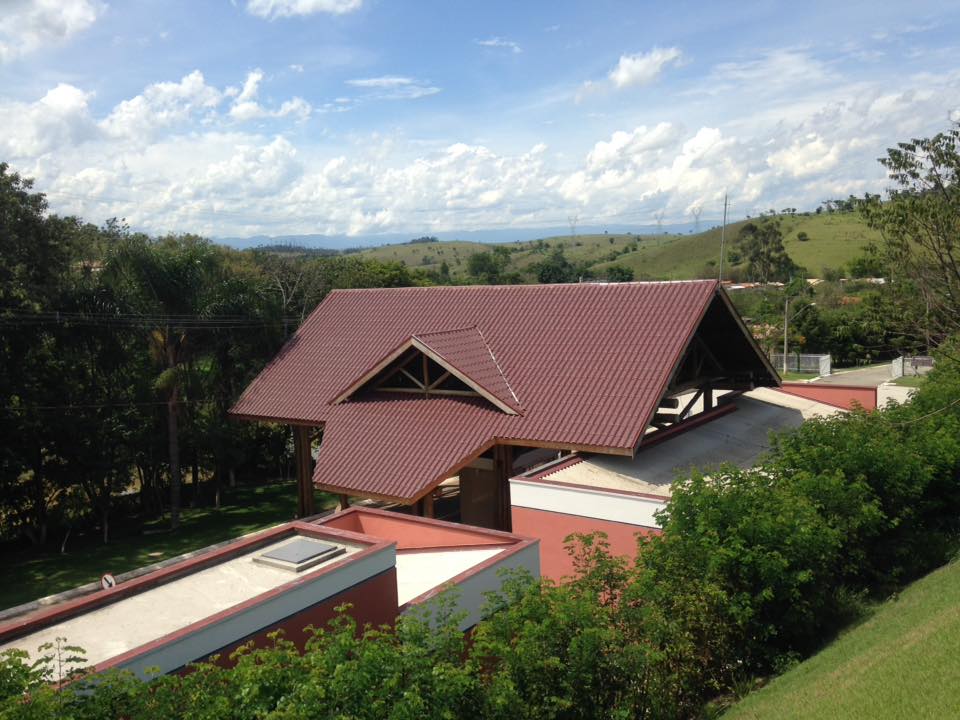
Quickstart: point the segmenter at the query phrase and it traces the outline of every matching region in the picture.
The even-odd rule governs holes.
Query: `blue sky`
[[[825,198],[880,191],[886,184],[876,158],[897,141],[946,129],[960,108],[960,12],[944,3],[483,2],[389,2],[385,0],[252,0],[189,2],[166,0],[0,0],[0,158],[36,181],[57,212],[80,214],[94,223],[116,215],[149,232],[190,231],[212,235],[425,233],[558,226],[577,215],[582,225],[624,226],[689,221],[698,209],[706,219],[719,217],[726,191],[736,217],[773,207],[811,208]]]

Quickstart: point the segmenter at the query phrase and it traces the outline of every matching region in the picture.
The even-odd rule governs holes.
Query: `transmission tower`
[[[691,209],[691,214],[693,215],[695,223],[695,232],[699,233],[701,229],[700,222],[700,218],[702,211],[702,207],[698,205]]]

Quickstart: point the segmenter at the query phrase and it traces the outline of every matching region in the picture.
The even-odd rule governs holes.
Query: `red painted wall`
[[[782,392],[846,409],[853,409],[855,402],[867,410],[874,410],[877,406],[877,389],[872,387],[826,384],[802,383],[792,383],[784,382],[780,388]]]
[[[367,512],[348,512],[322,519],[318,524],[359,533],[375,537],[396,541],[398,550],[475,545],[496,545],[505,543],[505,538],[482,530],[476,530],[468,526],[452,527],[400,514],[375,514]]]
[[[301,651],[311,635],[303,630],[308,626],[323,627],[336,615],[335,608],[347,603],[353,606],[349,612],[357,621],[360,627],[368,623],[374,625],[393,624],[398,616],[397,583],[395,567],[385,571],[326,600],[291,616],[275,626],[256,633],[219,651],[218,664],[229,667],[234,664],[228,657],[237,647],[252,640],[256,647],[268,647],[271,643],[267,635],[277,630],[283,630],[285,639],[293,641]]]
[[[655,529],[622,523],[519,507],[512,507],[513,533],[540,539],[541,575],[559,582],[562,577],[572,575],[574,571],[571,559],[564,548],[564,538],[573,533],[586,533],[603,530],[607,535],[612,553],[633,558],[636,552],[636,534],[646,535],[660,532]]]

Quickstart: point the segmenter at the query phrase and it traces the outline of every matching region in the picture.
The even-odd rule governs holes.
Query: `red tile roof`
[[[715,281],[647,283],[444,287],[332,291],[245,392],[231,412],[244,417],[324,426],[324,433],[314,477],[319,486],[341,492],[411,501],[419,497],[497,440],[553,447],[573,447],[632,455],[686,346],[719,287]],[[365,393],[335,405],[333,401],[363,373],[413,336],[503,400],[509,399],[521,414],[511,415],[482,399]]]
[[[441,363],[459,371],[480,388],[517,413],[522,414],[521,404],[502,371],[494,353],[486,342],[480,329],[475,327],[420,334],[414,337],[432,350],[443,362]]]

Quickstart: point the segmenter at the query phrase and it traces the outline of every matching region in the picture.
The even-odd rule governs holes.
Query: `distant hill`
[[[722,716],[723,720],[752,720],[760,718],[776,718],[780,720],[849,720],[895,718],[955,718],[960,716],[960,674],[956,653],[960,645],[960,562],[953,562],[911,585],[896,598],[883,604],[871,618],[845,633],[827,648],[774,680],[767,686],[748,695]]]
[[[532,268],[554,249],[561,248],[568,259],[575,264],[583,264],[599,277],[604,277],[606,268],[614,264],[632,268],[636,279],[683,279],[715,276],[720,249],[720,226],[699,233],[623,234],[584,233],[555,235],[532,240],[498,243],[511,251],[511,259],[505,273],[518,273],[526,279],[532,279]],[[859,256],[867,242],[879,239],[879,234],[867,227],[855,213],[790,214],[780,217],[787,251],[794,261],[806,268],[812,276],[819,276],[825,268],[839,268]],[[425,244],[386,245],[361,251],[362,256],[383,261],[400,261],[412,268],[435,270],[445,261],[453,277],[467,278],[467,261],[471,254],[491,249],[491,244],[465,241],[443,241]],[[727,249],[731,248],[740,230],[749,219],[729,224],[726,231]]]

